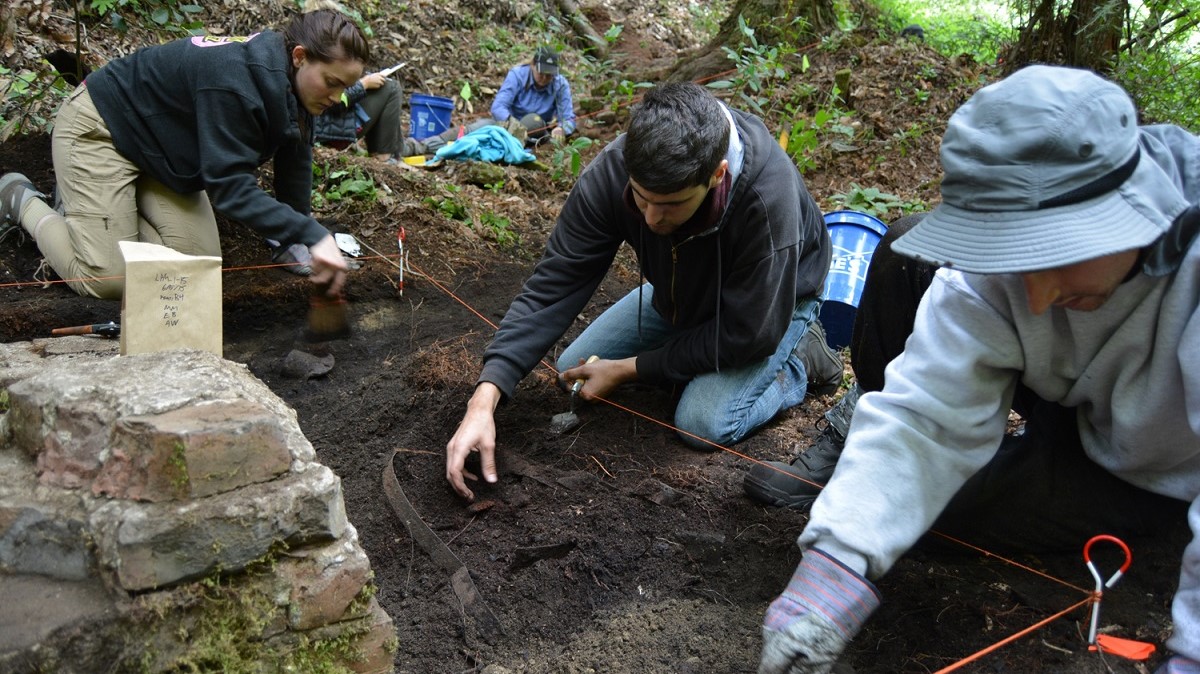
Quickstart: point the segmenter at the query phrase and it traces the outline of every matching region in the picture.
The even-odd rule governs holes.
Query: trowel
[[[554,415],[551,420],[551,431],[556,434],[564,434],[574,429],[580,424],[580,420],[575,410],[580,390],[584,383],[584,379],[576,379],[570,390],[570,411]],[[590,363],[599,359],[599,355],[593,355],[588,358],[586,362]]]

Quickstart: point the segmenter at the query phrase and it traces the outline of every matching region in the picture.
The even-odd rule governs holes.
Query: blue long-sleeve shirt
[[[494,119],[501,122],[511,118],[519,119],[529,113],[536,113],[548,122],[555,120],[568,136],[575,131],[576,125],[569,83],[563,75],[557,73],[546,87],[538,87],[535,82],[531,64],[524,64],[512,68],[508,73],[491,106],[491,114]]]

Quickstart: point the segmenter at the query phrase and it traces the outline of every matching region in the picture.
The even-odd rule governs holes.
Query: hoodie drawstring
[[[642,330],[642,317],[644,288],[645,280],[644,269],[640,261],[644,258],[644,227],[639,227],[638,257],[639,279],[638,287],[639,293],[637,319],[637,329],[639,341],[643,339]]]

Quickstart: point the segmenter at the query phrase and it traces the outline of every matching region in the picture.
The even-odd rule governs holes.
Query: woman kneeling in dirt
[[[344,89],[358,80],[370,55],[365,35],[352,21],[334,10],[297,15],[282,32],[266,31],[246,37],[196,36],[142,49],[92,72],[58,111],[51,142],[57,185],[56,208],[49,205],[26,177],[12,172],[0,179],[0,224],[20,223],[36,242],[51,266],[79,295],[119,299],[123,290],[124,263],[117,242],[140,241],[164,245],[186,254],[221,256],[214,209],[286,247],[301,243],[311,254],[312,280],[336,295],[344,282],[347,266],[331,234],[310,215],[313,117],[338,101]],[[274,157],[274,198],[258,187],[256,169]]]

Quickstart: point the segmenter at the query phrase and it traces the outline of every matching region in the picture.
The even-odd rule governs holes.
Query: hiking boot
[[[42,196],[27,177],[18,173],[9,173],[0,178],[0,232],[20,224],[20,212],[29,198]]]
[[[511,118],[498,124],[516,138],[524,145],[529,138],[529,131],[530,127],[525,124],[520,120]],[[540,121],[541,119],[538,115],[532,115]]]
[[[841,356],[828,346],[825,333],[819,320],[814,320],[795,350],[800,360],[805,367],[809,381],[807,394],[817,396],[829,395],[837,391],[841,386],[844,375],[844,365]]]
[[[286,264],[284,270],[300,276],[309,276],[312,272],[312,258],[308,247],[302,244],[297,243],[286,246],[278,245],[272,255],[273,262],[280,264]]]
[[[765,504],[799,510],[807,510],[833,474],[844,445],[845,437],[827,420],[816,442],[789,464],[775,461],[754,465],[744,478],[743,487],[748,497]]]
[[[401,150],[396,154],[400,158],[427,154],[428,150],[426,142],[410,137],[406,137],[402,142]]]

